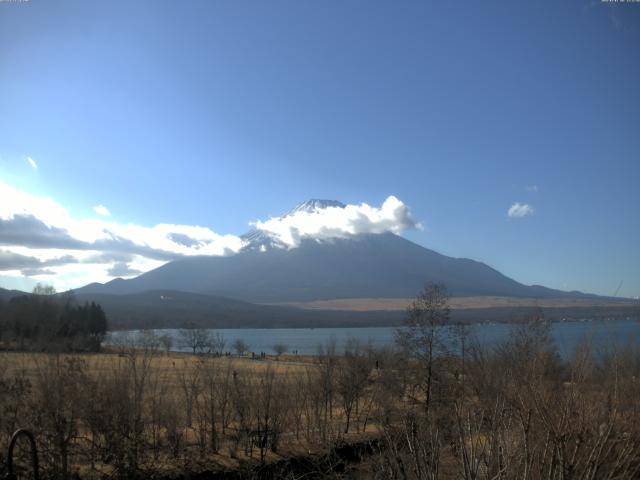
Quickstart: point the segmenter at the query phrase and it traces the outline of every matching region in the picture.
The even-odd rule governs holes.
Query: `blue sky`
[[[482,260],[523,283],[612,295],[622,280],[621,296],[640,296],[640,157],[640,5],[574,1],[552,2],[418,2],[56,1],[0,2],[0,180],[18,191],[52,199],[77,219],[101,218],[92,208],[103,204],[111,213],[109,221],[150,227],[163,223],[206,227],[218,234],[242,234],[251,222],[279,214],[306,198],[325,198],[380,207],[390,194],[398,198],[425,228],[405,230],[405,237],[445,254]],[[506,213],[515,202],[531,206],[533,214],[511,218]],[[0,273],[0,286],[19,286],[21,279]]]

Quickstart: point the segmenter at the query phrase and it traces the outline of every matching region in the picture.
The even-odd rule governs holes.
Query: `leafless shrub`
[[[371,368],[370,359],[363,354],[359,342],[354,339],[349,339],[345,348],[344,356],[338,364],[337,371],[337,390],[341,398],[345,421],[344,434],[349,433],[349,429],[354,408],[357,414],[361,398],[368,383]]]
[[[274,352],[278,357],[282,355],[287,352],[289,348],[286,344],[282,343],[277,343],[272,346],[272,349]]]

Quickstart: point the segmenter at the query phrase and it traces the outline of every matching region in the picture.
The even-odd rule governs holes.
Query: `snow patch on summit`
[[[282,216],[284,217],[291,216],[296,214],[298,212],[302,212],[313,213],[319,210],[327,208],[345,208],[346,205],[338,201],[334,200],[310,199],[299,204]]]

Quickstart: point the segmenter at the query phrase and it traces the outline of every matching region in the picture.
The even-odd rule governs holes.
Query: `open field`
[[[591,307],[614,307],[638,305],[638,301],[623,299],[583,298],[553,298],[545,299],[510,297],[486,296],[475,296],[471,297],[451,297],[449,301],[451,309],[479,309],[488,308],[519,307],[564,308],[580,307],[584,308]],[[307,302],[291,302],[278,304],[307,309],[320,310],[361,311],[398,311],[405,310],[414,299],[408,298],[347,298],[343,299],[319,300]]]
[[[278,360],[271,356],[264,360],[257,359],[253,360],[247,357],[208,357],[208,361],[213,368],[228,368],[238,373],[264,373],[267,369],[278,375],[298,375],[304,373],[306,369],[315,367],[311,357],[293,357],[284,355]],[[149,374],[163,374],[170,384],[176,386],[180,378],[194,368],[195,363],[202,361],[202,357],[184,353],[164,353],[153,356],[148,367]],[[49,354],[25,352],[0,352],[0,356],[5,374],[11,375],[19,373],[31,381],[35,379],[40,367],[50,358]],[[93,353],[78,355],[62,355],[62,359],[71,358],[80,358],[84,363],[88,373],[99,377],[118,369],[127,356],[113,348],[102,353]]]
[[[17,352],[0,352],[0,408],[4,413],[0,418],[0,464],[4,464],[4,454],[11,432],[24,426],[36,432],[46,474],[53,478],[65,478],[72,472],[79,472],[83,478],[100,478],[104,475],[128,478],[136,472],[169,475],[186,471],[237,469],[245,465],[323,452],[336,440],[354,442],[377,432],[371,418],[373,404],[369,399],[364,410],[366,385],[362,382],[352,401],[358,413],[349,413],[349,426],[345,426],[345,416],[341,403],[323,393],[321,379],[328,366],[317,358],[299,356],[261,359],[165,353],[155,348],[137,347],[102,353],[76,355]]]
[[[577,478],[635,479],[640,471],[640,410],[636,407],[640,389],[640,347],[631,344],[622,350],[597,352],[585,343],[572,358],[561,360],[550,336],[548,324],[534,319],[518,327],[507,340],[492,348],[476,344],[454,325],[450,331],[459,340],[450,351],[439,350],[442,330],[423,325],[399,338],[401,349],[382,351],[351,343],[344,355],[336,355],[335,345],[328,344],[314,357],[283,356],[256,360],[224,356],[165,353],[150,334],[110,352],[87,354],[0,352],[0,466],[12,431],[23,426],[36,433],[41,459],[41,474],[45,479],[168,478],[229,470],[244,472],[239,478],[261,478],[259,472],[267,464],[280,469],[269,478],[353,478],[357,469],[363,478],[398,479],[465,479],[491,478],[516,479],[568,478],[565,472],[577,472]],[[374,440],[366,455],[353,466],[327,452],[367,440]],[[304,469],[289,477],[293,463]],[[20,465],[27,471],[22,450]]]

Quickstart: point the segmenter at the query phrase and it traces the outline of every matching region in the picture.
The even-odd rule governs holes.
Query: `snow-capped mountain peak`
[[[309,199],[297,205],[283,216],[284,217],[290,216],[298,212],[302,212],[313,213],[319,210],[331,207],[344,208],[347,206],[340,202],[335,200],[315,199]]]
[[[254,228],[240,237],[246,243],[242,250],[259,250],[263,252],[275,248],[287,248],[291,247],[281,240],[277,235],[272,232],[258,228]],[[337,208],[344,208],[347,206],[339,201],[320,199],[310,199],[300,203],[280,217],[276,217],[281,219],[290,217],[299,212],[314,213],[324,209],[332,207]]]

